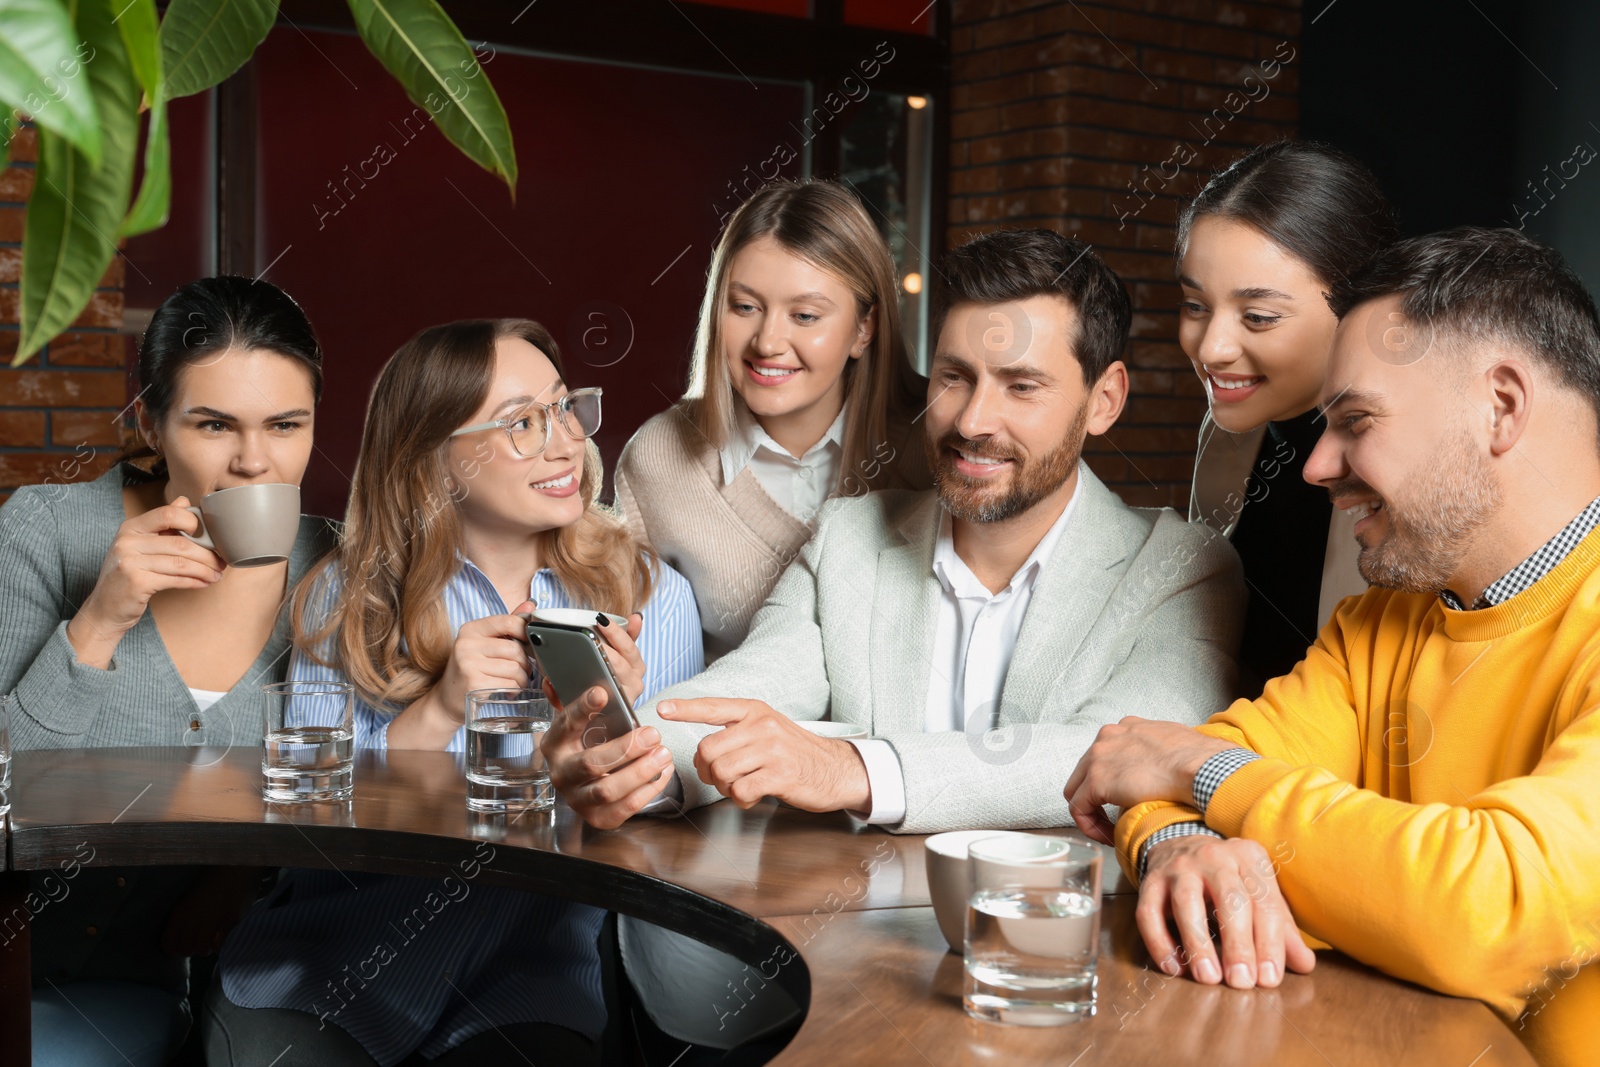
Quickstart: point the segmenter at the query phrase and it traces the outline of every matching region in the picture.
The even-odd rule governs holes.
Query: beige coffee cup
[[[939,927],[952,951],[960,954],[964,949],[964,928],[967,906],[971,896],[973,880],[968,850],[971,843],[997,837],[1028,838],[1032,836],[1018,831],[992,830],[963,830],[935,834],[925,839],[925,858],[930,897]]]
[[[298,534],[300,518],[300,487],[292,484],[273,483],[246,485],[220,490],[206,495],[198,505],[187,508],[199,518],[202,525],[199,535],[182,534],[195,543],[217,552],[228,565],[238,567],[265,566],[280,563],[289,558]]]

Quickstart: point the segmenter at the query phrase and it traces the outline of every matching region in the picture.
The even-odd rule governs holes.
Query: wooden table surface
[[[798,1037],[772,1062],[781,1065],[856,1063],[938,1065],[1019,1063],[1183,1065],[1432,1063],[1476,1067],[1533,1063],[1514,1036],[1483,1006],[1394,981],[1334,953],[1322,953],[1312,976],[1289,976],[1276,991],[1236,991],[1163,976],[1151,967],[1133,923],[1133,896],[1107,895],[1096,1015],[1070,1026],[1038,1030],[979,1023],[961,1011],[961,958],[946,951],[930,908],[921,839],[856,827],[843,815],[814,815],[767,802],[746,813],[725,802],[677,819],[636,819],[618,831],[594,832],[565,808],[512,818],[468,813],[458,756],[436,752],[357,753],[355,798],[347,804],[272,805],[260,797],[260,748],[100,749],[19,753],[14,757],[8,867],[16,872],[54,868],[93,849],[93,866],[195,863],[318,867],[443,877],[467,869],[478,880],[560,895],[655,921],[757,964],[809,1010]],[[20,976],[9,975],[0,990],[12,993]]]

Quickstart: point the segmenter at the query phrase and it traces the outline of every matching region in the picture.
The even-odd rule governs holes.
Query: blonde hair
[[[891,416],[909,423],[925,402],[925,385],[908,361],[899,316],[897,273],[887,245],[857,197],[838,183],[822,180],[771,183],[759,189],[732,214],[713,254],[700,313],[685,408],[702,435],[717,449],[725,446],[733,431],[735,395],[722,340],[721,321],[728,297],[730,263],[738,252],[753,241],[770,236],[789,251],[837,277],[853,292],[857,318],[872,316],[874,330],[871,343],[861,358],[847,360],[844,372],[846,417],[838,491],[847,487],[882,488],[889,476],[889,467],[871,461],[874,450],[891,439]]]
[[[426,329],[402,346],[383,368],[373,388],[340,546],[298,584],[292,604],[296,646],[320,663],[340,667],[366,702],[399,711],[437,684],[454,647],[443,591],[460,566],[463,541],[458,501],[465,491],[448,464],[449,435],[473,416],[487,398],[494,371],[496,341],[506,337],[522,338],[543,352],[561,374],[560,351],[547,329],[530,319],[466,320]],[[649,599],[656,559],[598,499],[604,472],[600,455],[592,440],[586,442],[580,492],[586,508],[575,523],[540,534],[539,555],[578,604],[628,614]],[[314,630],[305,625],[311,598],[335,575],[340,583],[333,608]],[[333,664],[322,658],[332,640]]]

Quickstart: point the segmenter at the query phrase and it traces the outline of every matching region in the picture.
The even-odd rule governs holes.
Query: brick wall
[[[105,471],[120,446],[121,413],[127,402],[126,341],[117,331],[123,317],[123,259],[114,260],[89,306],[68,331],[20,368],[10,368],[18,338],[22,231],[26,200],[33,188],[36,139],[32,128],[23,128],[11,146],[12,165],[0,173],[0,502],[20,485],[82,481]]]
[[[1086,446],[1090,465],[1130,503],[1187,506],[1197,429],[1204,407],[1202,386],[1176,343],[1178,292],[1172,254],[1177,209],[1219,167],[1249,147],[1296,132],[1300,4],[1222,0],[1083,0],[1077,3],[1028,0],[953,0],[949,244],[1001,226],[1042,226],[1086,239],[1127,284],[1135,307],[1129,358],[1133,396],[1115,429]]]

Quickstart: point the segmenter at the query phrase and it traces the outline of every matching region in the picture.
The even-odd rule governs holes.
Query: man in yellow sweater
[[[1141,878],[1138,926],[1161,969],[1238,987],[1278,985],[1286,967],[1308,972],[1315,961],[1301,933],[1395,976],[1489,1004],[1546,1065],[1600,1064],[1600,966],[1600,714],[1600,331],[1593,300],[1557,254],[1513,230],[1464,229],[1401,242],[1331,296],[1341,322],[1321,403],[1328,423],[1304,473],[1356,516],[1361,572],[1376,588],[1341,603],[1302,662],[1253,701],[1239,701],[1197,729],[1134,718],[1104,728],[1066,784],[1075,819],[1092,837],[1113,840],[1103,804],[1125,807],[1113,837],[1128,874]],[[1220,933],[1220,966],[1207,915]]]

